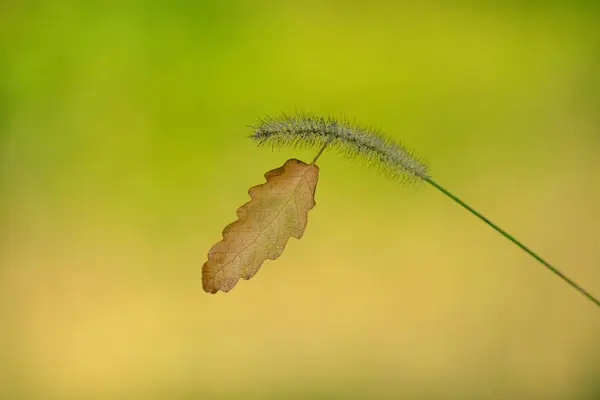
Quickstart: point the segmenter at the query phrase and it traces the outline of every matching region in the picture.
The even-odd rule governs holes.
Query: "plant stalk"
[[[596,306],[600,307],[600,301],[579,285],[562,273],[557,269],[511,235],[505,231],[461,200],[445,189],[429,177],[425,177],[424,180],[463,207],[495,230],[523,250],[572,287],[593,302]]]

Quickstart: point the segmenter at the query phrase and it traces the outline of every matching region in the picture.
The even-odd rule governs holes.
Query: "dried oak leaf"
[[[303,235],[307,222],[307,212],[315,206],[314,196],[318,178],[319,168],[313,164],[308,164],[295,159],[290,159],[281,167],[265,173],[266,183],[250,188],[249,193],[251,200],[237,210],[238,220],[227,226],[223,231],[223,240],[212,247],[208,254],[208,261],[203,265],[202,272],[203,288],[206,292],[215,293],[219,290],[227,293],[235,286],[241,277],[247,280],[254,276],[266,259],[276,259],[281,255],[289,238],[293,237],[300,239]]]

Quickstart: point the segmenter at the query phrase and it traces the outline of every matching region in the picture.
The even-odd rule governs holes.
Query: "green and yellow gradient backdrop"
[[[594,2],[462,2],[232,1],[162,2],[140,1],[2,1],[0,5],[0,398],[52,399],[231,398],[383,398],[588,399],[600,397],[600,310],[510,243],[427,185],[403,186],[332,152],[323,154],[316,199],[303,240],[291,240],[280,260],[266,262],[256,276],[227,294],[208,295],[201,290],[201,268],[208,251],[248,197],[248,187],[264,182],[263,174],[293,157],[309,161],[315,150],[257,148],[247,137],[257,117],[300,110],[346,116],[377,126],[415,151],[429,163],[433,177],[556,265],[597,296],[600,292],[600,11]]]

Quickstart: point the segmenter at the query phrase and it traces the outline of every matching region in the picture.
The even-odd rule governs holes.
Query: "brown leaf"
[[[223,240],[212,247],[208,254],[208,260],[202,267],[203,287],[206,292],[215,293],[219,290],[227,292],[233,288],[241,277],[247,280],[255,275],[265,260],[278,258],[284,249],[289,237],[302,238],[307,222],[307,212],[315,206],[314,198],[319,169],[315,164],[307,164],[295,159],[290,159],[281,167],[265,173],[266,183],[253,187],[249,191],[251,200],[238,209],[237,214],[239,219],[226,227],[223,231]]]

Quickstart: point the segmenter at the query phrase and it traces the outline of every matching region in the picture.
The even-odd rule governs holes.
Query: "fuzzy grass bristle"
[[[339,153],[352,158],[357,157],[365,161],[369,165],[375,167],[386,176],[406,180],[417,178],[425,179],[429,177],[427,166],[410,151],[377,129],[359,124],[353,121],[331,117],[322,117],[310,114],[303,113],[294,115],[283,114],[278,117],[265,117],[259,120],[257,124],[251,127],[254,131],[250,137],[260,145],[270,145],[274,147],[317,148],[324,146],[327,142],[327,148],[335,148]]]

